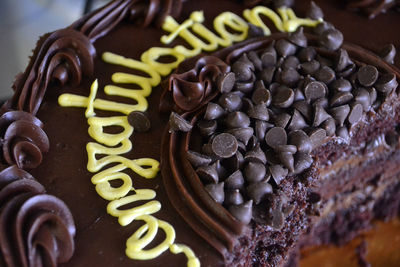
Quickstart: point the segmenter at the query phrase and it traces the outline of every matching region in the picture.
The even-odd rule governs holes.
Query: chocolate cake
[[[2,153],[0,179],[0,266],[296,266],[300,249],[323,244],[345,244],[371,225],[373,219],[386,220],[397,216],[400,210],[400,153],[399,134],[400,108],[398,82],[400,78],[399,61],[395,48],[400,46],[400,39],[394,26],[400,23],[400,16],[390,10],[372,20],[347,11],[334,0],[317,1],[306,5],[292,1],[245,1],[117,0],[85,16],[68,27],[41,37],[26,71],[15,78],[13,97],[2,106],[0,121]],[[365,244],[359,248],[360,262],[365,262]]]

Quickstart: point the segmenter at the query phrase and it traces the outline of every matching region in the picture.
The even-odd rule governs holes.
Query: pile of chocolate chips
[[[188,151],[187,156],[209,193],[216,202],[224,205],[239,221],[248,224],[252,217],[252,207],[271,197],[284,179],[289,175],[300,174],[312,165],[311,151],[331,139],[348,143],[350,138],[350,129],[364,118],[365,113],[378,107],[382,102],[398,85],[394,74],[380,72],[376,67],[369,65],[356,65],[350,58],[346,50],[342,49],[343,35],[329,23],[323,22],[314,29],[319,38],[320,48],[310,47],[301,27],[287,37],[274,41],[264,51],[253,51],[243,55],[231,65],[231,72],[220,78],[216,86],[220,92],[219,96],[207,105],[205,113],[195,126],[203,137],[203,145],[201,151]],[[193,127],[177,114],[172,113],[170,123],[173,130],[189,131]],[[391,59],[393,53],[392,49],[388,49],[385,57]]]

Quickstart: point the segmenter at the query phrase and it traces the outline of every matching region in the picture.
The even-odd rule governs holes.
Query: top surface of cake
[[[372,21],[344,10],[333,1],[318,1],[327,21],[336,25],[324,24],[317,6],[311,12],[298,2],[292,10],[281,6],[265,8],[262,1],[128,1],[120,0],[84,17],[69,27],[44,36],[39,42],[27,71],[16,79],[14,96],[3,108],[2,124],[4,161],[11,167],[0,174],[0,204],[13,203],[0,210],[3,228],[16,225],[15,234],[5,241],[0,238],[0,263],[12,266],[35,266],[62,263],[61,266],[132,266],[153,266],[162,262],[164,266],[243,264],[279,265],[288,260],[290,250],[312,221],[314,202],[327,202],[337,192],[346,192],[346,186],[332,180],[329,171],[340,173],[339,167],[330,165],[341,159],[335,153],[364,157],[362,143],[375,140],[381,135],[395,134],[394,125],[398,122],[397,87],[399,61],[391,46],[378,55],[384,45],[400,46],[400,40],[393,25],[400,22],[400,15],[390,12]],[[30,202],[47,206],[41,209],[33,206],[25,223],[22,211],[17,219],[10,215],[9,206],[23,211]],[[388,155],[398,148],[396,143],[378,155]],[[18,252],[8,253],[14,242],[20,244]],[[203,38],[191,37],[191,30]],[[72,258],[73,242],[75,236],[75,252]],[[256,20],[263,13],[264,21]],[[313,187],[324,192],[315,193]],[[170,78],[161,83],[172,72]]]

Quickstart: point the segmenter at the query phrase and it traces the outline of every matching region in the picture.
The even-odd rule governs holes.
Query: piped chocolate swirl
[[[14,166],[12,166],[0,172],[0,262],[2,266],[41,266],[45,267],[50,266],[56,266],[61,263],[67,262],[72,256],[74,249],[74,244],[75,228],[71,213],[63,202],[57,198],[53,196],[45,194],[45,189],[28,173]]]

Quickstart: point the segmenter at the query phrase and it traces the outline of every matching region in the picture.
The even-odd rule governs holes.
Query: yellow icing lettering
[[[171,253],[176,254],[182,253],[187,257],[187,267],[200,267],[200,262],[191,248],[183,244],[175,244],[176,231],[169,223],[152,216],[161,209],[161,203],[156,200],[156,191],[149,189],[136,189],[131,176],[127,174],[125,170],[130,170],[144,178],[150,179],[156,177],[159,170],[159,161],[149,158],[129,159],[123,155],[132,150],[132,143],[130,139],[134,131],[126,116],[133,111],[145,111],[148,107],[147,97],[151,94],[152,88],[160,84],[162,76],[167,75],[185,59],[199,54],[203,51],[214,51],[220,46],[228,46],[235,42],[243,41],[248,35],[248,25],[246,21],[234,13],[228,12],[221,13],[213,20],[215,33],[204,26],[204,15],[202,11],[196,11],[191,14],[189,19],[180,24],[168,15],[162,28],[170,34],[161,37],[161,42],[169,44],[178,37],[182,38],[192,49],[179,45],[172,48],[164,47],[153,47],[144,52],[141,56],[140,61],[108,52],[103,53],[102,58],[106,63],[125,67],[143,75],[119,72],[114,73],[111,78],[114,84],[133,84],[136,89],[129,89],[114,85],[105,85],[104,92],[108,95],[116,96],[135,101],[129,104],[96,98],[98,87],[97,79],[91,84],[89,96],[81,96],[73,94],[62,94],[58,100],[60,106],[86,108],[85,113],[89,127],[88,134],[97,142],[89,142],[86,147],[88,157],[87,168],[93,174],[91,181],[95,186],[96,192],[104,199],[110,201],[107,207],[107,212],[118,219],[119,223],[123,226],[129,225],[135,220],[145,222],[129,238],[126,243],[126,255],[132,259],[141,260],[154,259],[169,249]],[[298,18],[291,8],[280,8],[277,13],[266,7],[258,6],[250,10],[246,10],[242,13],[247,21],[263,29],[265,35],[270,35],[270,31],[263,21],[262,16],[269,18],[279,31],[292,32],[302,25],[307,26],[316,26],[320,21]],[[121,116],[97,117],[94,109],[116,112],[124,115]],[[160,230],[164,231],[165,238],[156,245],[152,244]],[[105,133],[106,127],[117,127],[122,129],[115,133]],[[120,181],[119,186],[113,186],[112,181]],[[151,244],[151,248],[145,249]]]
[[[181,63],[185,58],[185,56],[177,52],[172,48],[153,47],[148,50],[141,55],[141,60],[146,63],[159,72],[163,76],[167,75]],[[157,60],[163,56],[169,56],[175,58],[175,61],[167,63],[158,62]]]
[[[248,30],[248,24],[242,18],[235,14],[231,12],[224,12],[215,18],[214,23],[214,28],[220,35],[224,40],[223,46],[230,46],[233,42],[237,42],[245,40],[247,36]],[[226,26],[228,26],[238,33],[232,33],[228,30]]]

